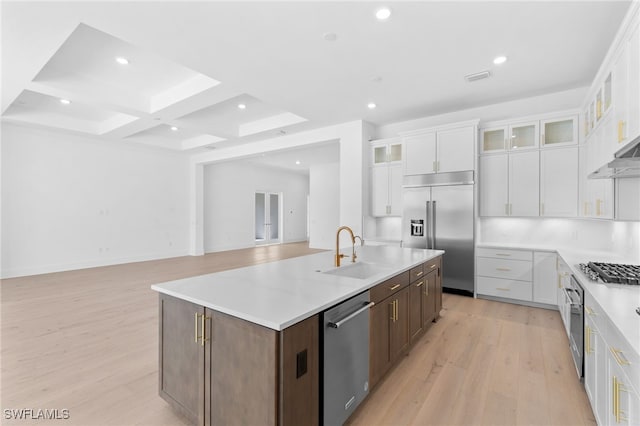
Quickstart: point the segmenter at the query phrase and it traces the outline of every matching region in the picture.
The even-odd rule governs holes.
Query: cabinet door
[[[392,320],[395,310],[394,304],[396,298],[390,297],[373,306],[370,310],[370,375],[369,373],[370,388],[373,388],[379,381],[390,366],[389,337],[390,323]]]
[[[471,170],[475,170],[475,125],[465,127],[437,132],[437,172],[449,172]]]
[[[205,350],[202,329],[205,311],[203,307],[161,293],[159,307],[160,342],[159,395],[193,424],[203,424],[204,420],[205,358]]]
[[[384,144],[380,144],[382,145],[373,146],[372,151],[373,149],[372,158],[372,163],[375,165],[384,164],[388,162],[388,145]]]
[[[557,303],[556,287],[557,282],[556,261],[556,254],[547,252],[534,252],[533,289],[533,302],[544,303],[554,305]]]
[[[425,282],[424,278],[411,283],[409,295],[409,329],[410,341],[413,342],[420,334],[423,330],[424,320],[423,321],[424,303],[424,296],[423,298]]]
[[[424,327],[426,330],[428,326],[436,317],[436,289],[437,271],[432,271],[426,275],[424,279],[425,281],[423,292],[424,302],[424,311],[423,315],[424,323]]]
[[[622,49],[614,61],[613,70],[613,79],[612,83],[613,101],[616,131],[615,138],[612,138],[612,153],[621,147],[623,143],[628,141],[628,119],[627,115],[628,111],[629,92],[628,85],[629,76],[628,71],[628,50],[627,45],[623,43]]]
[[[519,150],[538,147],[539,134],[538,121],[533,122],[529,122],[514,124],[509,126],[509,135],[508,133],[509,144],[508,149],[512,150],[519,149]]]
[[[607,417],[607,404],[608,388],[606,378],[607,374],[607,349],[602,337],[593,320],[587,315],[585,315],[584,340],[584,383],[585,389],[598,424],[603,424]]]
[[[402,181],[403,177],[401,164],[389,166],[389,196],[388,194],[389,204],[388,215],[395,216],[402,216]]]
[[[396,361],[408,347],[409,339],[409,287],[405,287],[404,289],[397,292],[392,298],[395,302],[395,311],[391,321],[390,322],[390,330],[389,334],[390,344],[390,359],[392,363]]]
[[[553,146],[577,144],[578,140],[577,133],[577,117],[568,117],[556,119],[543,120],[540,122],[541,130],[541,146]]]
[[[539,216],[539,151],[509,153],[509,214],[512,216]]]
[[[371,197],[372,208],[371,212],[373,216],[385,216],[388,214],[389,198],[389,167],[385,165],[380,166],[375,166],[371,168],[372,182],[372,199]]]
[[[540,215],[552,217],[576,217],[578,206],[578,147],[566,147],[556,149],[542,150],[540,153],[541,162],[540,167]]]
[[[436,132],[432,132],[404,138],[405,153],[404,160],[404,175],[426,174],[435,173],[436,171]]]
[[[434,291],[435,295],[435,316],[434,321],[437,321],[440,316],[440,312],[442,308],[442,281],[443,267],[439,266],[435,272],[435,287]]]
[[[497,127],[495,128],[487,128],[481,130],[481,150],[483,153],[487,153],[505,151],[508,145],[507,133],[508,129],[507,127]]]
[[[637,380],[632,384],[631,380],[622,370],[610,351],[608,351],[608,377],[609,381],[608,386],[602,386],[599,390],[608,389],[610,394],[609,399],[608,421],[605,423],[612,425],[638,425],[640,421],[640,397],[635,391],[633,386],[637,386]]]
[[[279,355],[279,337],[277,331],[228,315],[207,309],[207,316],[211,318],[210,344],[206,362],[208,368],[206,376],[206,388],[210,389],[207,403],[205,425],[221,425],[238,424],[274,426],[278,423],[278,399],[279,379],[278,375]],[[251,409],[246,409],[249,401]]]
[[[506,216],[508,212],[508,158],[507,154],[481,156],[479,165],[480,171],[479,181],[480,191],[480,216]]]

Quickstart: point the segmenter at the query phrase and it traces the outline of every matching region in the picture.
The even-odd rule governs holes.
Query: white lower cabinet
[[[557,259],[557,254],[550,252],[534,252],[533,259],[533,301],[552,305],[557,305],[557,273],[556,269]]]
[[[640,372],[640,355],[636,354],[621,336],[614,325],[586,291],[585,293],[584,350],[584,385],[595,417],[599,425],[640,425],[640,397],[638,392]]]

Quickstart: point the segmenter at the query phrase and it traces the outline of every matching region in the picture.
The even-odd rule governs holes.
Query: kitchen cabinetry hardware
[[[419,271],[418,273],[417,271],[416,277],[418,277],[422,276],[424,272],[423,271]],[[435,266],[436,265],[432,265],[431,268],[434,268]]]
[[[625,138],[624,133],[625,121],[619,119],[617,129],[618,143],[619,143],[626,139]]]
[[[603,201],[601,199],[597,199],[596,202],[596,216],[601,216],[602,214],[602,210],[601,206]]]
[[[437,267],[437,266],[438,265],[434,264],[430,266],[430,269],[433,269]]]
[[[610,347],[610,351],[612,354],[617,363],[621,366],[630,365],[630,363],[624,356],[623,352],[620,350],[613,347]]]
[[[585,354],[591,354],[593,353],[593,349],[591,347],[591,337],[592,329],[587,324],[585,327]]]
[[[511,256],[510,254],[500,253],[495,253],[496,256],[510,257]]]
[[[394,285],[388,289],[391,291],[392,291],[400,287],[400,284],[396,284]]]
[[[626,421],[628,420],[624,414],[620,407],[620,392],[629,392],[617,378],[616,376],[613,376],[612,402],[613,408],[613,413],[615,417],[616,423],[620,423],[622,421]]]
[[[501,271],[511,271],[511,269],[510,268],[506,268],[498,267],[500,268],[496,268],[496,270]]]
[[[496,287],[496,290],[505,291],[511,291],[509,290],[511,289],[507,288]]]
[[[588,315],[593,316],[598,314],[591,308],[587,306],[585,306],[585,311]]]
[[[417,287],[419,287],[423,285],[424,283],[424,281],[421,281],[417,283],[416,286]]]

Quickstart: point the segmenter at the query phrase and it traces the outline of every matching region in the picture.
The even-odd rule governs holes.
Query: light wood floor
[[[37,421],[37,425],[181,425],[185,424],[157,394],[158,366],[158,317],[157,294],[148,287],[154,283],[313,253],[305,244],[289,244],[211,254],[200,257],[186,257],[3,280],[0,285],[1,309],[1,409],[69,409],[70,420]],[[416,345],[409,354],[380,384],[349,421],[352,425],[457,424],[539,424],[552,425],[595,424],[584,391],[575,376],[566,338],[557,312],[444,294],[442,317]],[[2,411],[2,424],[31,424],[36,422],[6,420]]]

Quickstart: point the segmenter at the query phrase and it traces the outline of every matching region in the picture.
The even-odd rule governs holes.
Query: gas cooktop
[[[640,265],[635,265],[619,264],[599,262],[590,262],[587,264],[580,264],[579,267],[589,279],[606,283],[611,283],[631,285],[640,285]]]

